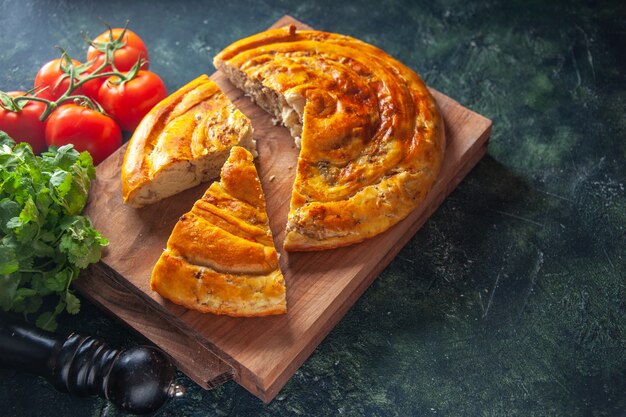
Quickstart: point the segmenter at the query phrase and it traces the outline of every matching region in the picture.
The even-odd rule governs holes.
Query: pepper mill
[[[155,411],[173,397],[181,397],[184,393],[184,388],[174,383],[175,370],[167,355],[159,349],[149,346],[139,346],[126,349],[115,349],[92,337],[75,334],[65,338],[57,334],[44,331],[34,327],[16,323],[0,316],[0,366],[27,371],[43,376],[61,392],[67,392],[81,396],[97,395],[110,401],[120,409],[135,414],[143,414]]]

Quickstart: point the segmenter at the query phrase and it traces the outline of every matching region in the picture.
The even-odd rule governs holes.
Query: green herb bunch
[[[91,156],[86,152],[78,153],[70,144],[58,148],[52,147],[40,156],[35,156],[29,144],[23,143],[16,144],[7,134],[0,132],[0,308],[29,315],[42,309],[45,297],[57,295],[58,299],[56,307],[51,310],[40,313],[35,325],[47,330],[53,330],[57,327],[56,317],[64,310],[71,314],[77,314],[80,308],[80,300],[71,292],[70,283],[77,278],[80,271],[101,258],[101,249],[109,243],[100,233],[93,228],[90,219],[81,215],[87,201],[90,184],[95,175],[95,170]]]

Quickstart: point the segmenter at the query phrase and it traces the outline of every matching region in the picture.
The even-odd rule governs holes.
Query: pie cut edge
[[[284,278],[280,270],[267,215],[265,199],[259,178],[250,152],[239,146],[231,148],[229,157],[222,168],[220,181],[211,184],[201,199],[197,201],[189,212],[180,217],[167,242],[167,247],[160,257],[153,270],[150,283],[152,289],[165,298],[177,304],[206,313],[222,314],[237,317],[248,317],[281,314],[286,312],[286,291]]]
[[[253,130],[249,119],[234,106],[216,84],[206,75],[201,75],[158,103],[143,119],[130,140],[125,154],[121,170],[122,196],[125,204],[138,208],[156,202],[219,176],[220,170],[233,146],[240,145],[255,153],[255,143],[252,137]]]
[[[423,202],[439,174],[445,150],[444,125],[436,103],[426,86],[416,73],[378,48],[348,36],[311,30],[297,30],[292,26],[269,30],[233,43],[215,56],[214,65],[258,104],[288,128],[301,148],[292,193],[284,244],[286,251],[304,251],[330,249],[360,242],[385,231],[406,217]]]

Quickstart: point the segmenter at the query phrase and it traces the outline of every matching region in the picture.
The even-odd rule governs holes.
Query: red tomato
[[[114,84],[118,78],[114,76],[109,78],[101,87],[97,99],[105,111],[115,119],[123,130],[128,131],[133,131],[145,116],[153,107],[167,96],[166,88],[163,82],[156,74],[149,71],[140,70],[134,78],[126,83]]]
[[[48,62],[40,69],[36,76],[34,84],[35,87],[42,87],[37,90],[39,97],[54,101],[63,95],[67,90],[69,86],[69,78],[61,68],[61,63],[65,66],[65,62],[60,58]],[[72,95],[77,95],[82,94],[80,87],[79,89],[73,91]],[[73,65],[76,67],[82,65],[77,60],[72,60]],[[64,77],[58,86],[57,83],[63,77]]]
[[[92,99],[97,100],[98,98],[99,90],[103,83],[106,81],[107,77],[101,77],[99,78],[95,78],[83,84],[81,88],[82,88],[83,94]],[[95,71],[96,67],[92,66],[85,71],[82,75],[83,78],[90,76],[93,71]]]
[[[141,68],[147,70],[149,69],[149,57],[147,49],[140,37],[133,32],[127,29],[125,34],[121,42],[126,44],[122,47],[114,52],[113,59],[115,66],[121,72],[129,71],[141,57],[144,61]],[[105,59],[105,54],[94,46],[90,46],[87,53],[87,61],[94,62],[93,67],[95,69],[101,66]],[[122,28],[113,28],[110,32],[106,31],[94,39],[93,43],[101,43],[110,42],[115,39],[119,38],[124,29]],[[106,71],[110,70],[109,66]]]
[[[28,142],[31,146],[36,154],[46,150],[45,133],[46,122],[40,122],[39,118],[45,109],[45,104],[35,101],[29,101],[24,106],[20,112],[14,112],[7,110],[0,104],[0,129],[9,135],[17,142]],[[8,94],[12,97],[24,96],[27,93],[21,92],[9,92]]]
[[[88,151],[94,160],[94,164],[99,164],[122,144],[122,135],[119,127],[113,119],[95,110],[73,104],[67,104],[59,107],[48,118],[45,132],[47,145],[61,146],[70,143],[79,151]]]

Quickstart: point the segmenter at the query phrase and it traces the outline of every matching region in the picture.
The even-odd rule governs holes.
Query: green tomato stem
[[[73,92],[88,82],[100,78],[118,77],[114,84],[124,84],[136,77],[142,63],[141,56],[135,65],[125,75],[116,68],[114,60],[114,53],[126,45],[123,41],[129,22],[127,21],[119,37],[114,39],[112,29],[108,24],[110,38],[109,42],[98,43],[88,40],[89,44],[104,53],[105,58],[102,64],[88,76],[81,77],[88,67],[85,63],[77,68],[73,63],[68,53],[60,47],[61,59],[60,68],[64,73],[57,82],[55,87],[59,85],[64,79],[69,78],[69,84],[67,89],[60,98],[54,101],[35,96],[22,96],[13,98],[0,90],[3,107],[8,111],[19,112],[23,106],[19,106],[19,102],[36,101],[44,103],[46,106],[39,119],[42,123],[54,110],[67,101],[79,101],[94,110],[106,114],[101,105],[95,100],[84,95],[72,95]],[[112,70],[104,72],[109,65]]]

